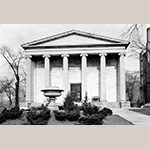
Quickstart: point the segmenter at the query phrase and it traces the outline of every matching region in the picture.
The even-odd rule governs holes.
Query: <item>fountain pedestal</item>
[[[60,89],[57,87],[48,87],[50,88],[46,88],[40,91],[44,92],[44,96],[48,98],[48,103],[45,105],[48,107],[52,110],[58,110],[58,107],[56,103],[55,104],[56,97],[57,97],[61,96],[61,92],[65,90]]]
[[[48,102],[49,101],[51,102],[47,104],[49,105],[47,107],[52,110],[58,110],[58,107],[55,101],[57,99],[55,98],[49,98]]]

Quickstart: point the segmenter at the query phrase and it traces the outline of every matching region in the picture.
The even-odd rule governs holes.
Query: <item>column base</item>
[[[113,108],[130,108],[130,102],[126,101],[128,102],[124,101],[120,102],[109,102],[105,101],[102,101],[98,102],[90,102],[94,105],[102,108],[104,107]]]
[[[119,101],[120,108],[130,108],[130,102],[128,101],[121,101],[120,103]]]
[[[115,108],[120,108],[119,102],[111,102],[103,101],[101,102],[100,103],[101,107]]]

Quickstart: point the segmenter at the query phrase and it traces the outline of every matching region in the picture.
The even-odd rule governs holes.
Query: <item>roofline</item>
[[[49,46],[32,46],[24,47],[25,50],[30,49],[55,49],[60,48],[58,49],[63,48],[61,49],[66,48],[82,48],[80,47],[84,48],[97,47],[111,47],[122,46],[126,48],[129,46],[126,44],[117,43],[115,44],[93,44],[79,45],[63,45]]]
[[[68,31],[54,35],[43,38],[29,42],[22,44],[21,47],[25,49],[32,46],[36,44],[40,44],[45,42],[52,41],[58,39],[62,37],[65,37],[69,35],[75,34],[88,37],[95,39],[100,39],[104,40],[105,39],[106,41],[115,42],[119,44],[126,44],[126,46],[127,48],[130,43],[129,41],[122,40],[109,37],[95,34],[81,31],[77,30],[71,30],[69,31]]]

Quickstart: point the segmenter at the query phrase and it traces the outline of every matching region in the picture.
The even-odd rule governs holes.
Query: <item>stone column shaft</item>
[[[119,80],[120,86],[119,85],[120,89],[120,91],[119,89],[120,93],[120,101],[126,101],[126,92],[125,77],[125,53],[120,53],[119,56],[120,54],[119,63],[119,67],[120,65],[119,69],[120,73],[119,72],[120,76],[119,79],[120,81]]]
[[[64,96],[65,98],[68,93],[69,91],[69,78],[68,65],[68,59],[69,55],[68,54],[64,54],[62,55],[63,59],[63,84]]]
[[[82,73],[81,74],[81,78],[82,86],[81,84],[82,92],[82,100],[84,100],[87,92],[87,56],[89,55],[85,54],[81,54],[80,56],[82,57],[81,64]]]
[[[102,54],[99,54],[100,58],[100,101],[106,101],[106,57],[104,57],[108,54],[104,53],[100,53]]]
[[[32,61],[31,60],[32,56],[31,55],[27,55],[26,58],[26,68],[27,66],[26,74],[27,72],[26,81],[26,102],[30,104],[32,101],[32,63],[31,65]]]
[[[51,86],[50,79],[50,58],[49,60],[50,56],[51,55],[43,55],[44,59],[44,78],[45,82],[44,80],[45,88],[46,88]]]

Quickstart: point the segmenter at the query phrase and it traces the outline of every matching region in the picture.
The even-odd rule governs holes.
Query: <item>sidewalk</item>
[[[118,109],[120,108],[114,108],[113,110],[113,114],[114,114],[118,115],[122,117],[130,122],[131,122],[135,125],[150,125],[150,116],[146,115],[136,112],[134,112],[124,108]]]

